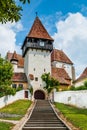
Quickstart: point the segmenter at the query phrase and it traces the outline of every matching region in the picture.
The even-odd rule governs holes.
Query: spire
[[[38,12],[36,12],[36,18],[38,16]]]
[[[30,31],[27,37],[32,38],[38,38],[45,39],[53,41],[53,38],[49,35],[47,31],[40,20],[37,15],[37,11],[36,14],[36,18],[33,24],[33,26],[32,26]]]
[[[17,55],[15,50],[12,56],[11,61],[18,61]]]

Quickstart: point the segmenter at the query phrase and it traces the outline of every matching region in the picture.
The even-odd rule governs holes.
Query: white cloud
[[[22,30],[23,28],[21,22],[17,22],[19,23],[14,23],[0,24],[0,52],[3,57],[5,56],[8,51],[9,51],[13,52],[14,50],[18,51],[19,54],[21,52],[20,47],[21,46],[16,45],[16,33]]]
[[[87,68],[87,18],[85,17],[80,13],[74,13],[76,14],[69,13],[67,18],[63,21],[64,20],[59,21],[56,23],[57,33],[54,34],[53,38],[55,39],[54,44],[55,47],[59,49],[63,49],[65,53],[69,56],[75,65],[76,73],[77,76],[82,73],[82,72],[85,68],[86,66]]]

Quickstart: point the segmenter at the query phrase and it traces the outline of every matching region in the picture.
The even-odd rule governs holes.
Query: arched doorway
[[[44,92],[40,90],[36,90],[34,94],[34,98],[36,99],[40,99],[44,100],[45,98],[45,93]]]

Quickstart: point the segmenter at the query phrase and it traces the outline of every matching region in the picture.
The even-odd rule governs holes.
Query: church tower
[[[51,52],[53,49],[53,41],[54,41],[52,37],[49,35],[47,31],[38,17],[36,17],[34,22],[31,28],[29,33],[26,37],[22,46],[22,54],[24,58],[24,71],[26,74],[26,75],[29,83],[30,84],[28,85],[33,87],[33,92],[35,100],[36,99],[46,99],[46,93],[43,88],[43,83],[41,77],[41,76],[43,73],[47,73],[50,72],[51,74]]]

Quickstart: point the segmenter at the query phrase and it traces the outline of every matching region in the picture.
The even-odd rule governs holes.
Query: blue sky
[[[69,12],[73,13],[80,12],[84,15],[86,15],[85,10],[83,11],[85,12],[82,12],[82,8],[86,8],[87,2],[86,0],[67,0],[69,1],[65,0],[54,0],[56,1],[52,0],[48,1],[49,0],[37,0],[37,3],[36,0],[31,0],[30,6],[29,4],[23,5],[21,4],[23,8],[22,14],[22,18],[21,21],[23,25],[24,29],[25,28],[22,32],[21,30],[21,36],[23,37],[21,40],[20,37],[20,31],[17,35],[17,41],[19,42],[23,42],[23,40],[29,31],[29,30],[31,27],[36,15],[35,12],[38,12],[38,16],[39,16],[42,22],[45,26],[45,27],[48,26],[52,26],[52,30],[51,28],[49,32],[52,36],[56,30],[55,23],[62,18],[62,19],[66,18]]]
[[[23,5],[17,0],[18,4],[22,5],[23,10],[22,12],[22,16],[21,20],[17,23],[14,23],[0,24],[0,54],[1,52],[2,56],[5,56],[7,51],[11,51],[11,52],[15,50],[18,52],[16,53],[21,53],[21,46],[23,43],[24,39],[28,33],[33,23],[36,16],[35,12],[38,12],[38,16],[49,33],[54,39],[54,48],[61,49],[65,52],[72,61],[74,64],[76,71],[76,76],[79,76],[85,68],[86,66],[87,68],[87,52],[86,54],[87,48],[86,50],[87,46],[87,1],[85,0],[36,0],[31,0],[31,3],[29,4]]]
[[[54,0],[56,1],[52,0],[48,1],[49,0],[37,0],[37,3],[36,0],[31,0],[30,6],[29,4],[23,5],[22,4],[23,9],[22,14],[22,18],[21,20],[24,28],[26,28],[22,31],[21,32],[21,36],[24,38],[29,31],[29,30],[31,27],[36,15],[35,12],[38,12],[38,15],[45,26],[52,26],[52,28],[49,33],[52,35],[53,35],[56,30],[55,23],[62,18],[62,19],[66,18],[69,12],[73,13],[80,12],[84,15],[86,15],[85,10],[82,12],[82,8],[86,8],[87,10],[86,5],[87,7],[87,1],[85,0],[67,0],[69,1],[65,0]],[[17,33],[17,41],[19,42],[23,42],[23,39],[20,39],[20,31],[18,35]]]

